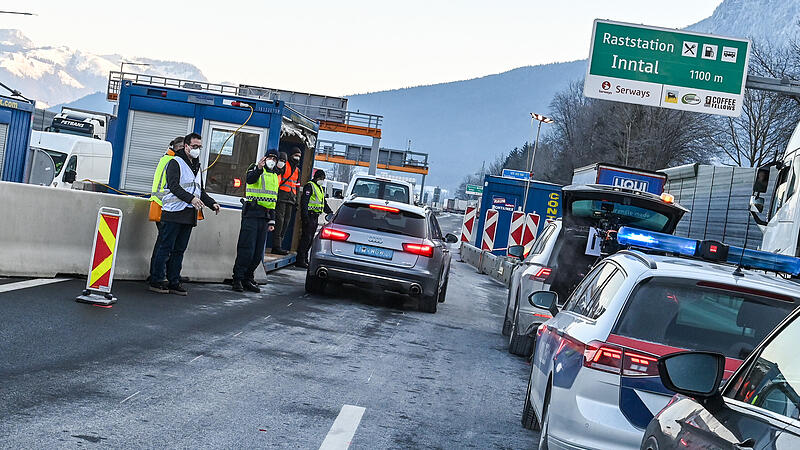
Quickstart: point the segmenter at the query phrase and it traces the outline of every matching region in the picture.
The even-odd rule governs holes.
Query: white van
[[[326,196],[330,199],[344,199],[344,193],[347,188],[347,183],[330,180],[326,179],[321,182],[321,186],[324,191]]]
[[[374,198],[415,205],[414,189],[412,184],[406,181],[380,177],[373,175],[358,174],[353,176],[347,189],[345,196],[347,198],[351,196]]]
[[[96,182],[105,184],[109,183],[109,178],[112,156],[112,147],[110,142],[97,139],[69,134],[37,131],[32,131],[30,146],[32,151],[41,151],[45,153],[52,159],[55,168],[54,173],[53,187],[70,189],[73,182],[87,179]]]

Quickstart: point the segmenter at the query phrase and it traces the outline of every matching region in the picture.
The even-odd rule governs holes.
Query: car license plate
[[[393,250],[370,246],[364,245],[356,245],[354,250],[355,254],[391,260],[393,257]]]

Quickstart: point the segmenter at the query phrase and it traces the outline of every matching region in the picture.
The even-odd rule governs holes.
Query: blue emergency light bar
[[[800,258],[731,246],[708,241],[703,241],[661,233],[628,227],[621,227],[617,234],[617,239],[620,245],[649,249],[691,257],[700,257],[706,255],[705,259],[716,261],[723,261],[722,257],[718,259],[712,256],[719,251],[719,255],[726,255],[724,262],[748,268],[791,274],[795,276],[800,275]],[[727,252],[716,248],[720,245],[726,247]],[[704,252],[700,251],[704,248],[711,251]]]

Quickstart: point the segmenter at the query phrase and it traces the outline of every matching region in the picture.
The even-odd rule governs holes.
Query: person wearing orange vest
[[[288,251],[282,248],[283,240],[291,219],[293,210],[297,209],[298,201],[299,174],[301,155],[302,153],[300,147],[292,147],[288,154],[280,152],[277,168],[280,174],[278,197],[278,202],[275,211],[275,229],[273,233],[273,240],[271,253],[281,255],[287,255]]]

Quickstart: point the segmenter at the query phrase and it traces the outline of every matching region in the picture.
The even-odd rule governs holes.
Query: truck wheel
[[[527,335],[521,335],[517,333],[518,317],[518,312],[515,312],[509,339],[509,352],[514,355],[528,357],[532,354],[534,343],[534,339]]]
[[[307,271],[305,282],[305,292],[313,294],[319,294],[323,292],[325,285],[325,281],[321,279],[314,275],[312,275],[310,271]]]

